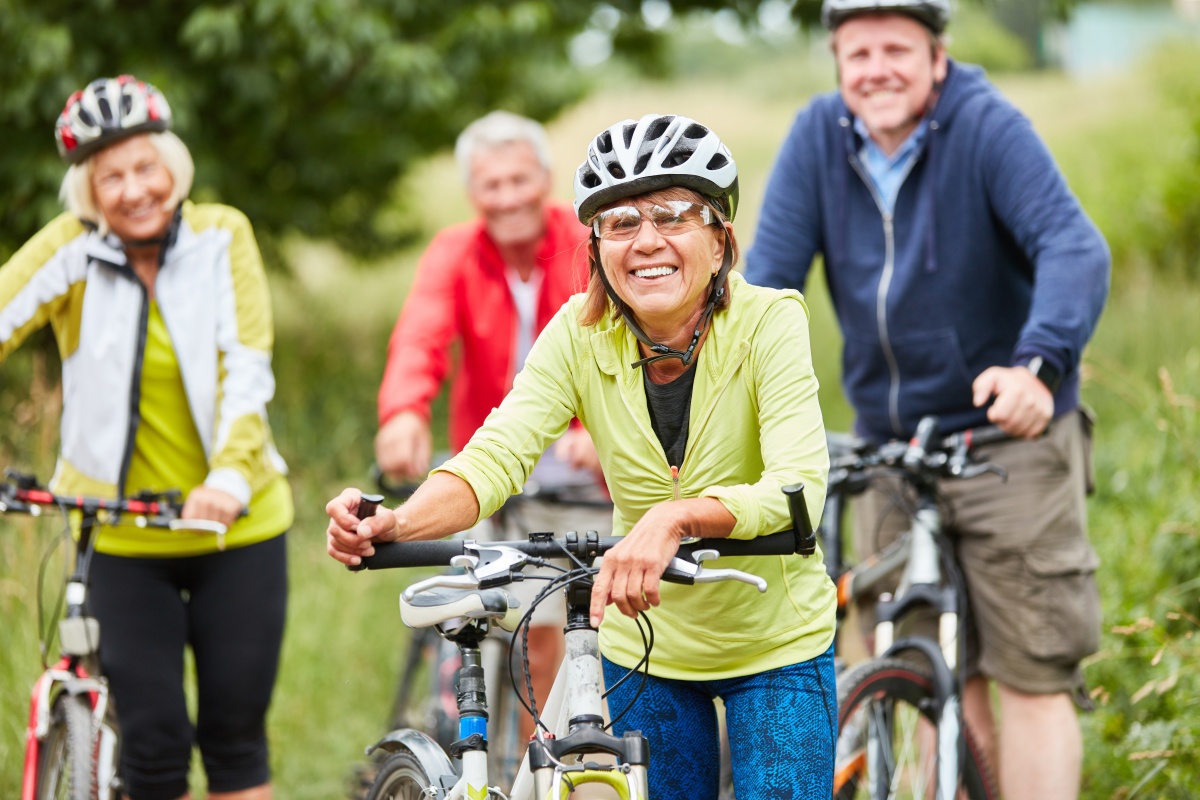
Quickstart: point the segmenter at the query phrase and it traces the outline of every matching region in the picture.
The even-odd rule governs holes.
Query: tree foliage
[[[0,150],[0,262],[58,211],[57,191],[64,169],[53,144],[53,124],[68,95],[96,77],[130,72],[159,86],[173,107],[178,132],[191,148],[199,169],[193,197],[227,202],[245,210],[265,239],[293,230],[334,241],[358,253],[395,243],[406,231],[379,213],[403,173],[419,159],[449,144],[465,124],[493,108],[506,108],[545,121],[585,93],[588,75],[570,64],[567,44],[601,19],[616,51],[643,66],[654,66],[662,53],[660,35],[645,25],[639,0],[305,0],[0,0],[0,124],[6,145]],[[721,0],[669,0],[673,10],[727,7]],[[737,0],[736,11],[749,19],[762,0]]]

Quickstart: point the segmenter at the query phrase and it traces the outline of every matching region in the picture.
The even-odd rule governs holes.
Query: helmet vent
[[[663,135],[670,123],[672,118],[668,117],[660,117],[651,124],[647,130],[644,140],[648,142],[655,140]]]
[[[612,163],[607,166],[609,174],[613,177],[619,180],[624,179],[626,176],[624,169],[617,163]]]
[[[104,120],[113,119],[115,115],[112,110],[107,98],[103,97],[97,97],[97,105],[100,112],[101,119]]]
[[[684,138],[693,139],[702,139],[709,133],[708,129],[701,125],[694,123],[687,128],[683,134]]]
[[[634,171],[634,176],[643,173],[653,153],[647,152],[640,155],[635,164]]]
[[[612,152],[613,148],[610,131],[606,131],[596,139],[597,148],[600,152],[607,153]]]
[[[590,170],[580,170],[580,181],[585,187],[590,189],[595,188],[600,185],[601,181],[594,171]]]
[[[677,146],[663,162],[664,166],[669,167],[678,167],[684,165],[690,158],[693,154],[695,150],[682,146]]]
[[[632,144],[634,132],[636,128],[636,124],[631,124],[624,126],[623,132],[624,146],[627,148]]]
[[[723,153],[715,153],[706,166],[706,168],[710,170],[717,170],[726,166],[729,162],[728,158]]]

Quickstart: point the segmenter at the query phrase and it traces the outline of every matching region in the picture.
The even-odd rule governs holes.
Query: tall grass
[[[1053,75],[1006,77],[1001,86],[1031,116],[1120,258],[1112,299],[1085,359],[1085,399],[1100,413],[1095,462],[1098,490],[1090,506],[1092,538],[1104,561],[1099,575],[1106,617],[1103,650],[1085,665],[1099,710],[1084,717],[1087,752],[1086,798],[1187,797],[1197,794],[1200,688],[1196,677],[1200,548],[1196,460],[1200,359],[1195,320],[1200,287],[1177,279],[1163,280],[1146,268],[1130,269],[1141,231],[1127,217],[1147,204],[1148,178],[1164,171],[1163,154],[1181,151],[1187,123],[1156,92],[1151,70],[1082,85]],[[277,796],[290,800],[341,797],[349,771],[381,729],[407,634],[397,618],[396,595],[411,577],[398,573],[348,574],[324,555],[323,504],[346,484],[364,485],[375,431],[374,403],[388,334],[409,285],[418,250],[375,264],[355,264],[319,242],[295,242],[285,251],[293,270],[271,275],[277,327],[275,367],[280,390],[270,412],[279,447],[291,465],[298,515],[290,540],[291,596],[282,667],[270,719]],[[569,197],[571,173],[588,138],[616,120],[658,110],[686,114],[714,125],[739,159],[743,199],[737,225],[743,248],[750,244],[767,172],[795,111],[813,91],[832,87],[832,67],[823,53],[780,52],[726,74],[704,72],[669,83],[625,82],[588,100],[551,126],[558,196]],[[35,623],[36,566],[55,533],[50,525],[0,519],[0,798],[17,796],[27,692],[39,669]],[[57,412],[56,365],[44,337],[42,347],[26,347],[0,369],[0,463],[33,466],[45,477],[52,465]],[[429,231],[469,215],[455,167],[446,155],[428,162],[401,188]],[[814,350],[827,424],[844,429],[851,419],[838,387],[840,340],[820,279],[810,284]],[[1155,123],[1132,125],[1130,109]]]

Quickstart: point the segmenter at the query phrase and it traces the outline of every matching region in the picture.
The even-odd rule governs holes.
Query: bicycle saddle
[[[419,592],[409,599],[402,595],[400,601],[401,618],[406,625],[413,628],[427,627],[444,623],[457,618],[488,620],[508,631],[513,631],[524,612],[518,599],[501,588],[482,589],[434,587]]]

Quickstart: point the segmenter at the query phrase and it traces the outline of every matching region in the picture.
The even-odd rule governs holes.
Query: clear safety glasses
[[[598,213],[593,219],[592,225],[596,236],[604,240],[615,241],[631,240],[637,236],[643,221],[648,219],[662,236],[676,236],[713,223],[715,216],[710,206],[683,200],[675,200],[639,208],[631,205],[615,207]]]

